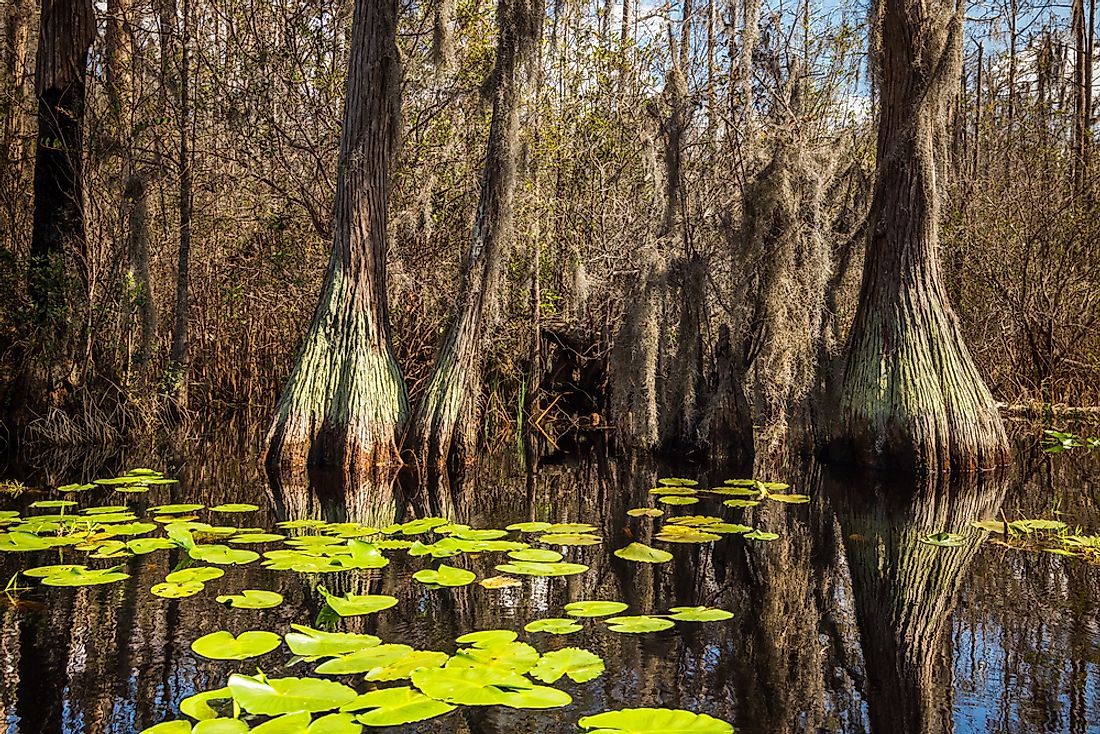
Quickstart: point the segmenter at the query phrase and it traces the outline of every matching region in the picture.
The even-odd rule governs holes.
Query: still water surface
[[[739,732],[1100,732],[1100,568],[1078,559],[1006,549],[968,525],[985,518],[1060,518],[1090,534],[1100,532],[1100,452],[1081,449],[1050,457],[1032,447],[1023,449],[1007,474],[907,484],[840,474],[797,462],[755,469],[758,479],[787,481],[813,498],[809,504],[726,508],[718,496],[687,507],[665,507],[666,514],[712,514],[780,534],[772,543],[727,536],[712,544],[675,546],[653,540],[656,521],[626,516],[626,509],[656,504],[649,491],[661,476],[686,476],[717,485],[730,474],[599,456],[543,465],[532,475],[512,459],[485,463],[463,486],[458,514],[474,527],[497,528],[522,520],[593,523],[602,529],[603,545],[557,549],[591,569],[580,576],[524,579],[520,587],[490,590],[476,586],[431,590],[409,579],[412,572],[439,562],[390,552],[391,565],[379,571],[329,574],[320,580],[332,590],[393,594],[399,605],[370,617],[336,619],[334,629],[369,633],[414,647],[454,652],[454,638],[471,630],[509,628],[543,651],[568,646],[586,647],[606,660],[605,675],[587,684],[558,681],[575,699],[569,707],[542,711],[463,707],[435,720],[382,731],[421,732],[574,732],[580,716],[623,707],[658,706],[708,713],[731,722]],[[249,565],[231,568],[196,597],[170,601],[149,593],[184,557],[173,549],[133,558],[125,582],[81,588],[46,588],[30,580],[18,603],[0,604],[0,726],[11,734],[131,733],[178,715],[180,699],[223,684],[231,672],[303,675],[306,667],[286,669],[286,649],[244,662],[209,661],[190,652],[193,639],[218,629],[289,631],[291,623],[315,624],[324,605],[313,588],[320,579]],[[28,482],[65,485],[143,465],[170,471],[181,483],[134,496],[98,490],[75,497],[82,505],[128,503],[137,510],[167,502],[251,502],[263,508],[252,515],[218,518],[217,522],[270,528],[280,519],[249,458],[203,445],[172,461],[147,453],[25,475]],[[525,634],[524,623],[561,615],[564,604],[581,598],[628,601],[632,614],[660,613],[674,606],[713,605],[735,612],[734,619],[639,635],[614,634],[598,623],[567,637]],[[214,596],[247,588],[278,590],[286,599],[280,607],[261,611],[228,609]],[[637,564],[610,555],[633,539],[667,549],[676,557],[664,565]],[[0,554],[2,579],[28,566],[59,562],[56,554]],[[927,533],[946,530],[966,534],[959,548],[939,548],[916,541]],[[481,577],[496,575],[497,553],[460,561]],[[0,509],[22,509],[46,493],[0,501]]]

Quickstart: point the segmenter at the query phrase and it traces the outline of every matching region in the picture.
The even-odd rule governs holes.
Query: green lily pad
[[[293,654],[307,658],[342,655],[378,645],[382,642],[378,637],[367,634],[332,632],[317,630],[303,625],[291,624],[295,631],[285,635],[285,641]]]
[[[615,617],[605,620],[612,632],[631,633],[643,633],[661,631],[673,627],[674,623],[670,619],[648,615],[634,615],[630,616]]]
[[[663,495],[658,498],[658,502],[670,505],[690,505],[699,502],[698,497],[690,497],[674,495]]]
[[[550,634],[563,635],[574,633],[583,629],[582,625],[578,624],[574,619],[562,618],[547,618],[530,622],[523,627],[525,631],[533,633],[541,632]]]
[[[664,515],[664,511],[658,508],[652,508],[645,507],[641,508],[636,508],[627,510],[627,515],[634,517],[660,517]]]
[[[495,629],[493,630],[484,630],[467,633],[460,636],[455,640],[458,644],[471,645],[478,647],[491,647],[497,645],[507,644],[515,641],[518,637],[517,633],[511,630]]]
[[[563,560],[563,555],[557,551],[546,549],[529,548],[509,552],[508,557],[516,561],[531,562],[555,563]]]
[[[105,584],[119,581],[129,578],[129,574],[119,571],[122,566],[106,569],[88,569],[83,567],[73,568],[46,576],[42,579],[41,583],[48,586],[85,586]]]
[[[596,730],[601,734],[732,734],[733,728],[730,724],[705,714],[697,714],[689,711],[658,708],[633,708],[606,712],[581,718],[577,723],[581,728],[587,730]],[[590,734],[598,734],[594,731]]]
[[[552,523],[546,522],[531,521],[533,522],[525,522],[515,523],[507,526],[505,530],[512,531],[516,531],[526,533],[539,533],[547,530],[552,527]]]
[[[780,536],[776,533],[759,530],[754,530],[754,531],[744,534],[744,538],[752,540],[763,541],[772,541],[777,540]]]
[[[275,607],[281,604],[283,600],[282,595],[276,592],[266,590],[244,589],[239,594],[221,595],[216,597],[217,603],[228,603],[231,607],[239,609],[266,609]]]
[[[1066,523],[1061,521],[1045,519],[1026,519],[1014,521],[1010,523],[1010,528],[1018,532],[1028,533],[1036,531],[1057,531],[1066,528]]]
[[[960,534],[943,531],[941,532],[933,533],[920,538],[919,541],[924,544],[942,547],[954,547],[963,545],[965,538]]]
[[[341,617],[345,617],[372,614],[393,607],[399,601],[394,597],[386,595],[364,595],[348,593],[341,597],[330,594],[324,586],[318,586],[317,590],[324,598],[328,606]]]
[[[546,532],[553,534],[579,534],[592,533],[597,530],[596,526],[588,523],[556,523],[547,528]]]
[[[669,618],[677,621],[698,622],[723,621],[734,617],[733,613],[717,608],[702,606],[694,607],[674,607],[670,609]]]
[[[203,509],[206,505],[198,504],[182,504],[167,504],[148,508],[147,512],[151,514],[168,515],[189,514]]]
[[[209,706],[209,702],[217,700],[231,700],[232,694],[227,686],[202,692],[183,699],[180,704],[180,710],[183,714],[200,721],[219,717],[219,713]]]
[[[127,551],[137,555],[142,555],[161,550],[166,550],[175,547],[175,544],[167,538],[159,537],[151,538],[139,538],[126,542]]]
[[[403,657],[382,667],[377,667],[366,672],[365,680],[370,681],[384,682],[408,679],[414,671],[424,668],[439,668],[446,664],[450,656],[442,652],[423,650],[414,650]]]
[[[235,637],[229,631],[221,630],[200,637],[191,643],[191,650],[202,657],[219,660],[240,660],[264,655],[278,648],[282,643],[282,637],[271,632],[259,630],[246,631]]]
[[[455,706],[429,697],[411,687],[405,686],[371,691],[358,696],[352,701],[342,707],[342,711],[359,711],[367,709],[371,710],[357,717],[360,722],[369,726],[396,726],[426,720],[453,711]]]
[[[519,575],[542,577],[555,577],[579,574],[586,571],[590,568],[583,564],[559,562],[555,563],[545,563],[516,561],[518,562],[503,564],[494,567],[497,571]]]
[[[311,714],[303,711],[283,715],[269,720],[252,728],[250,734],[308,734],[312,718]]]
[[[444,668],[417,669],[411,676],[412,684],[428,697],[451,704],[475,706],[502,705],[507,700],[507,691],[532,688],[534,684],[521,675],[504,670],[497,670],[479,667],[473,668]]]
[[[809,496],[801,494],[768,494],[767,498],[774,501],[790,504],[798,504],[807,503],[811,500]]]
[[[583,600],[569,603],[565,605],[564,610],[568,615],[575,617],[601,617],[617,614],[627,609],[628,605],[622,602],[597,600]]]
[[[731,499],[723,502],[723,505],[732,508],[743,508],[756,506],[760,504],[759,500],[736,499]]]
[[[1008,523],[1002,520],[991,520],[972,521],[971,525],[972,527],[990,532],[1003,534]]]
[[[530,672],[531,676],[546,683],[552,683],[560,679],[563,675],[578,683],[585,683],[598,677],[604,672],[605,667],[603,659],[587,650],[573,647],[569,647],[546,653],[541,657],[536,665]]]
[[[189,597],[199,593],[205,589],[205,583],[198,581],[172,582],[165,582],[154,585],[150,590],[153,595],[164,598],[172,599],[176,599]]]
[[[650,494],[661,496],[694,496],[699,491],[693,488],[674,486],[661,486],[649,490]]]
[[[452,567],[441,563],[437,569],[426,569],[415,572],[412,576],[414,580],[430,586],[457,587],[468,585],[476,579],[476,575],[472,572],[459,568]]]
[[[40,500],[32,503],[29,507],[33,508],[52,509],[72,507],[78,504],[76,501],[70,500]]]
[[[246,503],[224,503],[210,508],[210,511],[221,513],[244,513],[256,511],[260,509],[257,505]]]
[[[614,551],[614,555],[620,558],[631,561],[649,563],[664,563],[670,561],[673,557],[671,553],[662,550],[656,549],[644,544],[636,542],[632,542],[628,546]]]
[[[196,545],[188,551],[191,558],[218,565],[243,565],[259,559],[259,554],[253,551],[242,549],[231,548],[227,546],[218,544]]]
[[[666,478],[658,478],[658,484],[666,486],[676,486],[693,487],[698,485],[698,481],[692,479],[673,477]]]
[[[412,653],[414,648],[403,644],[388,643],[368,647],[355,652],[332,658],[319,665],[316,669],[316,673],[331,675],[344,675],[368,672],[391,665]]]
[[[248,713],[272,716],[303,711],[314,713],[335,710],[356,698],[357,694],[353,689],[336,682],[322,679],[289,677],[269,679],[261,675],[256,677],[234,674],[229,677],[228,685],[234,700]]]
[[[575,546],[582,546],[595,545],[601,543],[603,539],[598,536],[590,534],[572,533],[548,533],[540,536],[538,541],[550,545]]]
[[[51,575],[70,572],[72,571],[87,568],[83,565],[77,564],[58,564],[54,565],[49,565],[31,568],[26,569],[22,571],[23,575],[34,578],[43,578]]]
[[[165,580],[171,583],[205,582],[221,578],[224,574],[224,570],[220,568],[203,566],[196,566],[176,571],[171,572],[166,575]]]
[[[228,543],[236,545],[247,544],[258,544],[274,542],[284,540],[286,536],[280,534],[270,533],[244,533],[233,537],[228,540]]]
[[[656,539],[664,542],[681,543],[702,543],[715,541],[720,539],[720,535],[714,533],[706,532],[698,528],[687,526],[666,524],[661,529],[656,536]]]
[[[523,674],[530,670],[539,660],[539,652],[530,645],[520,642],[509,642],[484,647],[462,648],[446,662],[446,668],[475,668],[493,670],[504,670],[512,673]]]

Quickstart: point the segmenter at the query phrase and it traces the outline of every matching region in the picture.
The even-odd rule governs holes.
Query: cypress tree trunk
[[[491,309],[500,279],[506,241],[510,233],[518,143],[519,109],[527,63],[532,57],[539,41],[543,11],[541,0],[500,0],[497,7],[498,39],[497,57],[490,83],[493,106],[478,208],[462,276],[462,297],[417,410],[407,444],[418,449],[429,467],[429,476],[438,474],[448,462],[457,467],[471,459],[475,444],[481,382],[480,362],[485,316]],[[447,511],[449,498],[437,497],[439,511]]]
[[[86,249],[82,197],[82,140],[88,55],[95,31],[93,10],[91,0],[43,0],[36,71],[36,93],[38,101],[38,129],[34,177],[34,208],[29,281],[29,291],[39,325],[45,327],[47,340],[54,339],[52,352],[72,347],[65,344],[66,335],[79,316],[72,313],[72,301],[83,289],[86,279],[84,268]],[[66,272],[70,263],[74,263],[82,286],[77,289],[67,282]]]
[[[961,74],[962,7],[949,0],[921,3],[914,0],[881,0],[878,10],[882,41],[877,56],[881,104],[878,134],[878,172],[870,215],[870,231],[858,308],[850,334],[840,404],[830,449],[835,458],[864,464],[921,468],[926,470],[971,469],[1002,463],[1007,453],[1006,433],[990,393],[979,375],[963,340],[942,281],[938,257],[939,171],[946,109]]]
[[[359,474],[368,467],[400,463],[395,437],[408,412],[406,390],[389,341],[386,293],[387,212],[392,154],[397,130],[399,58],[396,46],[397,0],[355,0],[348,88],[338,167],[332,253],[315,313],[303,346],[280,399],[268,435],[264,460],[269,470],[300,469],[308,465],[330,466]]]

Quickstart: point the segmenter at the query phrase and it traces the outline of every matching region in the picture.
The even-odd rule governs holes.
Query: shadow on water
[[[185,559],[178,548],[129,560],[130,578],[116,584],[74,589],[34,587],[0,609],[0,727],[14,734],[77,732],[123,734],[176,716],[181,698],[223,684],[230,672],[263,669],[274,675],[302,675],[304,667],[285,668],[285,651],[237,664],[205,660],[190,651],[190,641],[211,631],[265,628],[285,633],[291,624],[329,624],[430,650],[455,651],[454,637],[478,629],[511,628],[542,651],[575,645],[597,652],[608,664],[604,676],[584,685],[558,682],[575,698],[571,706],[546,712],[474,707],[400,730],[412,732],[563,732],[588,713],[630,706],[660,706],[708,713],[733,722],[739,732],[1100,732],[1100,572],[1079,559],[1007,550],[968,526],[972,520],[999,517],[1050,517],[1055,508],[1093,532],[1100,526],[1096,457],[1024,456],[1015,473],[903,482],[828,471],[821,466],[759,456],[755,472],[759,479],[788,482],[811,502],[734,508],[714,496],[683,508],[657,504],[651,491],[662,477],[687,476],[713,487],[747,469],[671,466],[642,457],[594,455],[536,463],[512,455],[484,462],[453,492],[455,517],[476,527],[497,528],[519,521],[592,523],[604,540],[601,545],[561,547],[565,560],[589,566],[584,575],[524,579],[521,587],[432,589],[411,580],[411,573],[441,561],[393,552],[385,569],[317,575],[272,572],[256,564],[231,568],[204,593],[181,601],[153,597],[148,590]],[[384,526],[399,518],[403,484],[385,473],[355,483],[319,473],[266,486],[245,456],[206,447],[180,453],[179,484],[153,497],[128,496],[137,509],[163,502],[252,502],[262,508],[241,522],[270,529],[280,518],[320,518]],[[526,622],[561,615],[565,603],[582,599],[625,600],[633,614],[662,613],[675,606],[711,605],[733,611],[734,619],[715,623],[679,623],[671,630],[640,635],[614,634],[595,621],[568,638],[523,633]],[[673,515],[711,515],[778,534],[773,542],[750,541],[736,534],[702,545],[663,543],[655,538],[662,522]],[[342,619],[326,618],[318,583],[333,593],[388,593],[400,598],[397,606],[380,614]],[[278,590],[285,603],[263,612],[228,609],[213,597],[245,588]],[[611,554],[633,540],[670,550],[675,558],[667,564],[634,564]],[[440,560],[474,570],[479,579],[499,574],[500,555],[481,553]],[[130,465],[167,466],[165,451],[112,458],[102,475]],[[0,554],[5,579],[27,566],[62,561]],[[929,546],[920,539],[943,530],[965,535],[959,547]],[[666,518],[629,517],[627,509],[662,506]],[[56,482],[90,478],[43,470]],[[81,502],[111,501],[108,493]]]

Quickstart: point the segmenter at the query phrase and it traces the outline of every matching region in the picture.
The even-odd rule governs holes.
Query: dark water
[[[985,541],[967,525],[974,519],[1058,517],[1091,533],[1100,530],[1100,452],[1081,449],[1050,457],[1032,448],[1022,450],[1016,465],[1003,475],[911,483],[833,474],[814,464],[757,465],[756,478],[787,481],[813,498],[809,504],[727,509],[717,497],[689,507],[665,507],[667,514],[716,514],[780,534],[774,542],[753,542],[734,535],[706,545],[651,544],[672,550],[675,560],[659,565],[629,563],[609,554],[633,539],[651,543],[657,522],[625,515],[628,508],[655,504],[648,491],[663,476],[693,476],[703,484],[718,483],[729,474],[593,456],[525,471],[516,459],[485,464],[462,488],[459,514],[474,527],[501,527],[516,521],[589,522],[602,527],[604,545],[564,549],[567,561],[585,562],[591,570],[579,576],[525,579],[519,588],[430,590],[408,578],[412,572],[439,562],[395,552],[385,570],[325,575],[320,581],[333,590],[394,594],[399,606],[372,616],[336,621],[336,629],[371,632],[389,641],[453,653],[455,636],[477,629],[512,628],[542,651],[567,646],[588,648],[606,659],[606,674],[588,684],[556,683],[575,698],[568,708],[536,711],[465,707],[435,720],[385,731],[430,732],[574,732],[580,716],[623,707],[656,706],[705,712],[729,721],[741,732],[1100,732],[1100,569],[1077,559],[1008,549]],[[286,649],[244,662],[207,661],[189,651],[191,640],[218,629],[288,631],[291,623],[314,624],[321,608],[312,578],[251,565],[231,568],[196,597],[169,601],[148,593],[183,557],[176,550],[135,557],[129,564],[130,579],[105,586],[48,589],[37,585],[0,609],[0,723],[9,733],[132,732],[178,715],[180,699],[223,684],[231,672],[253,673],[258,665],[273,676],[305,674],[308,667],[285,669]],[[201,446],[187,451],[178,468],[150,453],[55,469],[48,480],[60,485],[143,465],[176,471],[181,485],[138,496],[99,491],[75,497],[83,505],[129,502],[136,509],[165,502],[252,502],[264,508],[256,514],[219,517],[218,522],[271,528],[279,518],[247,455]],[[614,634],[598,623],[566,637],[522,633],[525,622],[562,615],[563,605],[578,598],[628,601],[632,613],[659,613],[678,605],[715,605],[736,613],[734,619],[639,635]],[[276,610],[228,610],[213,597],[245,588],[273,589],[286,597]],[[0,555],[2,579],[27,566],[59,562],[55,553]],[[936,548],[916,539],[942,529],[968,534],[960,548]],[[502,556],[486,554],[459,562],[485,578]],[[19,510],[44,495],[26,495],[0,503]]]

